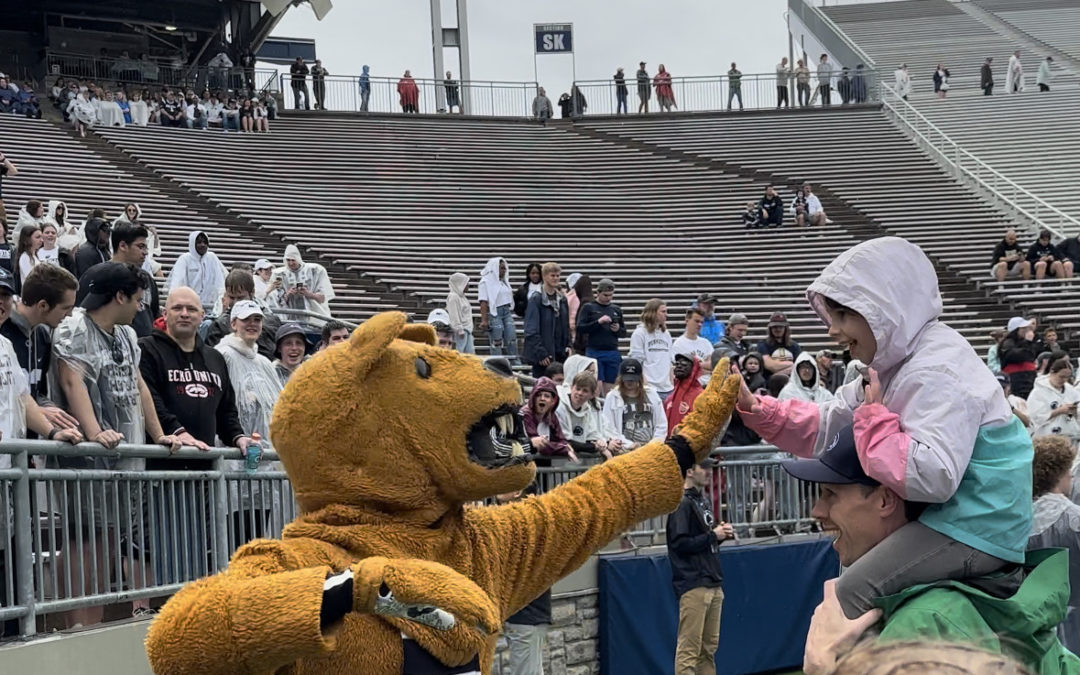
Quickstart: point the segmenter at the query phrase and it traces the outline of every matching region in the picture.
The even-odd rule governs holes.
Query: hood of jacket
[[[1057,639],[1055,627],[1065,618],[1069,596],[1068,571],[1068,551],[1061,549],[1044,549],[1028,552],[1022,571],[978,580],[1001,587],[1002,592],[991,594],[961,581],[945,581],[911,587],[899,593],[876,600],[875,605],[883,609],[885,624],[881,638],[890,640],[919,639],[936,634],[935,613],[955,608],[956,593],[968,601],[991,630],[998,635],[1008,635],[1010,644],[1003,650],[1017,658],[1034,672],[1066,672],[1058,659],[1069,658]],[[1041,663],[1051,667],[1040,668]]]
[[[802,351],[796,359],[789,382],[793,383],[809,392],[813,392],[820,388],[820,375],[815,358],[807,351]],[[798,372],[801,363],[809,363],[813,369],[813,382],[809,386],[804,383]]]
[[[556,384],[552,379],[545,377],[540,377],[535,383],[528,399],[526,414],[532,413],[537,396],[542,392],[548,392],[555,398],[554,403],[552,407],[544,417],[542,421],[549,422],[555,418],[555,411],[558,407],[559,403],[558,389]]]
[[[93,218],[86,222],[84,229],[84,238],[87,243],[96,248],[98,248],[98,239],[101,228],[105,226],[106,222],[103,219]]]
[[[702,369],[701,360],[694,354],[690,375],[684,379],[673,378],[674,388],[669,398],[673,397],[677,398],[696,387],[702,387],[698,381],[702,373]]]
[[[481,274],[481,280],[485,280],[499,281],[498,271],[500,262],[505,263],[506,271],[501,280],[509,284],[509,263],[503,257],[493,257],[486,262]]]
[[[449,279],[449,286],[453,294],[463,297],[465,297],[465,291],[469,282],[469,277],[465,273],[458,272],[451,275]]]
[[[66,203],[60,200],[49,200],[47,206],[47,214],[46,219],[54,223],[59,227],[62,226],[60,222],[56,220],[56,212],[60,206],[64,206],[64,225],[71,221]]]
[[[572,385],[574,379],[579,373],[584,371],[592,364],[596,370],[597,359],[578,354],[574,354],[567,358],[563,365],[564,380],[567,385]]]
[[[286,247],[283,256],[283,263],[286,267],[289,260],[294,260],[303,266],[303,260],[300,251],[296,245],[291,244]]]
[[[209,245],[209,238],[202,230],[195,230],[189,233],[188,252],[194,257],[201,258],[197,252],[196,247],[196,240],[201,235],[206,236]],[[88,240],[90,237],[89,233],[87,233]]]
[[[830,324],[824,298],[828,298],[857,312],[865,318],[877,342],[877,349],[870,365],[880,371],[889,371],[900,365],[911,353],[920,335],[930,326],[936,323],[943,310],[936,272],[931,261],[919,247],[899,237],[881,237],[856,245],[841,254],[827,266],[807,290],[807,297],[812,307],[826,325]]]
[[[128,218],[126,211],[126,204],[123,213],[112,222],[114,227],[121,223],[132,223],[141,221],[142,217],[142,211],[140,205],[136,203],[132,203],[136,210],[135,220],[133,221]]]

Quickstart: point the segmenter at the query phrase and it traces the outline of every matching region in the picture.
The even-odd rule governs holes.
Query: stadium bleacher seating
[[[160,261],[167,272],[176,258],[187,250],[189,232],[199,228],[207,233],[213,249],[227,266],[240,262],[250,264],[264,256],[280,266],[285,244],[259,233],[254,226],[240,228],[236,219],[206,205],[200,208],[176,193],[176,187],[148,176],[136,166],[122,167],[108,156],[108,147],[94,149],[93,138],[81,143],[64,129],[50,122],[0,116],[0,132],[5,152],[21,167],[18,179],[5,180],[5,201],[10,223],[14,223],[19,209],[29,199],[66,201],[71,216],[81,222],[93,208],[103,208],[111,219],[118,217],[126,203],[135,202],[141,205],[145,221],[155,226],[162,240],[163,255]],[[343,319],[358,321],[376,312],[396,305],[368,292],[350,276],[337,275],[330,269],[339,298],[332,305],[332,311]],[[171,163],[194,165],[201,163],[177,156],[170,159]]]
[[[471,274],[474,288],[486,258],[498,254],[510,259],[513,281],[520,283],[527,262],[557,259],[567,272],[580,271],[617,281],[616,300],[626,309],[631,331],[647,298],[658,296],[669,302],[671,330],[680,335],[683,309],[704,289],[719,294],[721,319],[730,311],[746,311],[754,324],[751,337],[762,337],[769,314],[777,309],[790,313],[795,337],[812,347],[828,345],[828,338],[805,302],[804,289],[819,268],[838,252],[857,242],[840,224],[811,230],[784,229],[748,235],[737,218],[746,200],[760,198],[766,183],[625,147],[617,142],[587,139],[558,127],[490,120],[299,118],[279,120],[268,137],[176,133],[160,129],[101,130],[106,139],[214,202],[255,221],[278,236],[306,241],[313,250],[396,290],[416,295],[427,307],[443,303],[448,275],[459,270]],[[189,152],[210,160],[188,165],[173,160]],[[785,264],[777,264],[776,251],[785,251]]]
[[[1046,54],[1033,43],[1019,43],[1013,35],[999,32],[969,13],[968,3],[953,3],[946,0],[908,0],[904,1],[827,6],[822,9],[876,64],[883,74],[883,81],[892,84],[890,73],[904,63],[908,64],[913,86],[912,100],[933,97],[932,74],[941,62],[951,71],[949,99],[979,95],[980,68],[987,57],[993,57],[998,91],[1004,93],[1005,73],[1008,60],[1014,49],[1021,49],[1030,88],[1034,86],[1034,78],[1038,63]],[[1055,64],[1054,71],[1061,83],[1076,83],[1076,76],[1059,64]]]
[[[835,110],[806,116],[773,113],[753,116],[728,116],[711,119],[633,119],[590,123],[586,126],[613,137],[719,160],[730,166],[752,167],[781,183],[796,184],[806,179],[860,212],[862,218],[880,228],[879,234],[897,234],[918,243],[937,261],[949,320],[975,344],[980,344],[984,334],[1001,323],[1008,306],[988,302],[976,283],[988,280],[989,256],[1010,220],[973,191],[955,182],[904,136],[879,110]],[[849,229],[863,224],[846,222]],[[777,261],[788,254],[782,251]]]
[[[976,0],[975,4],[990,12],[1016,29],[1076,59],[1080,59],[1080,12],[1080,0]]]

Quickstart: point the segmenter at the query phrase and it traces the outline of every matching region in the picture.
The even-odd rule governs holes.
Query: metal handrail
[[[1050,231],[1056,239],[1060,240],[1080,231],[1080,221],[1054,206],[1009,178],[961,146],[887,84],[881,83],[882,105],[898,122],[921,142],[925,150],[942,164],[960,175],[969,179],[1027,219],[1035,229],[1045,229]],[[1056,217],[1058,225],[1054,226],[1047,222],[1044,213]],[[1068,228],[1072,232],[1066,233],[1063,228]]]

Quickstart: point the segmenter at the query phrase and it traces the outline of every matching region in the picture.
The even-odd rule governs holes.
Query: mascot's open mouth
[[[523,421],[516,406],[507,404],[499,407],[482,417],[469,431],[466,438],[466,447],[471,461],[487,468],[499,468],[532,462],[536,456],[531,450],[531,446],[524,429]]]

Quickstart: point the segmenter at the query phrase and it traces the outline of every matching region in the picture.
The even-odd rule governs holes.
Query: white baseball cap
[[[254,315],[264,316],[259,304],[251,300],[242,300],[235,303],[231,309],[230,320],[237,319],[246,319]]]
[[[429,324],[442,323],[448,326],[450,325],[450,317],[447,311],[441,308],[438,308],[431,311],[427,317],[426,322]]]
[[[568,288],[573,289],[580,278],[583,274],[575,272],[570,274],[567,278],[567,284]]]
[[[1031,321],[1021,317],[1014,317],[1009,320],[1007,327],[1007,331],[1011,333],[1016,330],[1022,328],[1026,328],[1031,326]]]
[[[259,271],[265,269],[272,269],[273,265],[268,259],[264,258],[260,258],[255,262],[254,267],[254,271]]]

